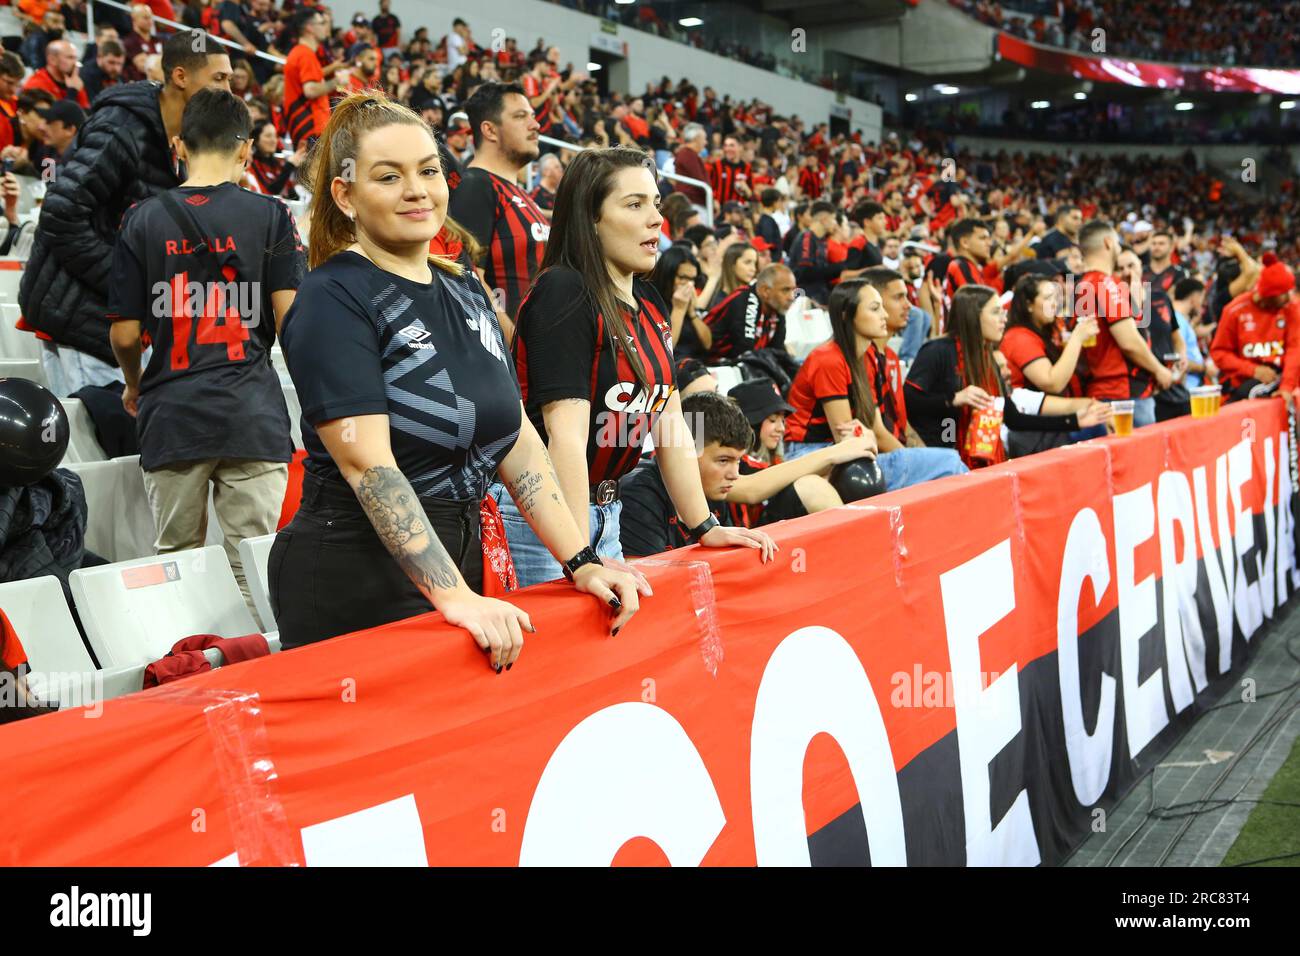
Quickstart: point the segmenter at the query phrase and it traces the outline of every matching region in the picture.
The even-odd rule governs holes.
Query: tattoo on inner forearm
[[[405,477],[396,468],[381,466],[367,469],[363,474],[356,493],[361,504],[384,545],[415,584],[426,592],[456,588],[458,582],[457,569],[443,545],[428,524],[418,497]]]

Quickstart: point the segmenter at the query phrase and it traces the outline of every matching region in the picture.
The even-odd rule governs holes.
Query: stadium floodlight
[[[1082,101],[1087,99],[1087,93],[1083,91],[1077,91],[1073,94],[1073,98],[1076,100]]]
[[[602,69],[602,64],[597,63],[593,62],[588,62],[587,67],[587,72],[594,72],[598,71]]]
[[[615,4],[626,5],[631,4],[637,1],[635,0],[615,0]]]
[[[1030,103],[1031,109],[1040,110],[1050,108],[1050,102],[1045,100],[1037,100]]]
[[[934,90],[942,95],[955,95],[960,92],[959,88],[955,86],[944,84],[937,84],[933,87]]]
[[[680,26],[688,28],[700,26],[703,24],[703,20],[698,17],[685,17],[678,20]]]
[[[1189,111],[1194,109],[1194,103],[1187,101],[1181,101],[1176,103],[1174,109],[1177,111]]]
[[[916,102],[919,98],[918,93],[910,92],[905,95],[905,102]]]
[[[1284,100],[1279,103],[1279,110],[1292,110],[1296,108],[1296,101],[1292,100]]]

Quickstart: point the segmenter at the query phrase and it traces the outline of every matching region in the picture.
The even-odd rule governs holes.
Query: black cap
[[[85,124],[86,115],[77,103],[71,100],[58,100],[48,106],[37,109],[37,114],[47,121],[60,121],[65,125],[80,129]]]
[[[782,397],[776,384],[766,377],[740,383],[731,388],[727,395],[736,401],[750,424],[756,426],[775,413],[792,414],[795,410]]]

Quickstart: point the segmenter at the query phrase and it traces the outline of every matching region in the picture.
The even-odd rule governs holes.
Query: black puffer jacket
[[[46,194],[30,257],[20,282],[19,301],[26,323],[50,336],[53,340],[115,365],[105,313],[113,246],[123,214],[133,204],[179,185],[162,119],[159,100],[162,86],[152,82],[137,82],[109,88],[97,98],[88,121],[78,134],[69,159],[61,168]]]

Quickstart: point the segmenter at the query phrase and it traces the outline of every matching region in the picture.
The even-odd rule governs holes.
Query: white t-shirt
[[[453,30],[447,37],[447,67],[450,72],[467,60],[464,50],[465,40]]]

